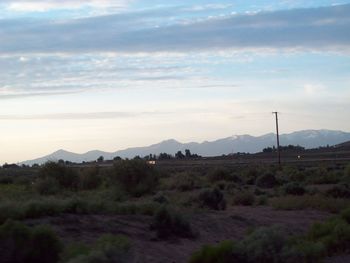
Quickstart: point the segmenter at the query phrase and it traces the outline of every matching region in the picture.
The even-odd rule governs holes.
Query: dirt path
[[[50,224],[64,241],[77,241],[92,242],[101,235],[107,233],[127,235],[133,243],[135,255],[134,263],[161,263],[168,262],[185,263],[193,252],[198,249],[204,244],[213,244],[228,239],[238,239],[243,237],[248,228],[260,226],[279,225],[285,228],[292,233],[301,233],[307,230],[313,222],[320,220],[324,220],[331,215],[323,212],[307,210],[301,211],[276,211],[269,207],[237,207],[221,212],[203,212],[192,216],[191,223],[194,229],[200,232],[200,236],[194,240],[183,239],[167,241],[154,241],[154,233],[148,229],[152,219],[148,216],[131,215],[123,216],[83,215],[67,215],[27,221],[28,224]]]

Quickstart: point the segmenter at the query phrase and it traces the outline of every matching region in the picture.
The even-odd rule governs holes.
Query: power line
[[[278,112],[272,112],[275,116],[276,121],[276,125],[277,141],[277,146],[278,160],[278,164],[281,165],[281,159],[280,150],[279,135],[278,117]]]

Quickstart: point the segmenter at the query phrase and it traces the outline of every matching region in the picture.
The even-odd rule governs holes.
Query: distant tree
[[[280,151],[285,151],[283,152],[287,151],[291,152],[300,151],[298,152],[302,151],[305,151],[305,148],[301,146],[297,145],[298,146],[293,145],[290,145],[286,146],[280,146]],[[265,153],[268,153],[277,152],[277,148],[274,146],[272,147],[268,147],[263,149],[264,154]]]
[[[184,159],[185,157],[185,155],[180,151],[179,151],[175,154],[175,158],[180,159]]]
[[[60,164],[64,164],[66,162],[62,159],[59,159],[58,162]]]
[[[173,158],[173,156],[169,154],[165,153],[160,153],[158,157],[159,160],[168,160]]]
[[[4,169],[16,168],[20,167],[16,164],[11,164],[5,163],[3,166]]]
[[[185,157],[187,158],[191,158],[192,157],[191,153],[189,149],[186,149],[185,152]]]
[[[119,161],[123,159],[119,156],[117,156],[112,159],[115,161]]]
[[[142,158],[138,155],[137,155],[132,159],[137,160],[141,160]]]
[[[97,162],[99,162],[100,163],[104,161],[104,157],[103,156],[99,156],[101,157],[98,157]]]

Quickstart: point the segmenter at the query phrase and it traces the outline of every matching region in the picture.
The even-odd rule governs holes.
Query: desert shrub
[[[315,184],[333,184],[337,183],[341,180],[342,174],[338,172],[331,171],[327,169],[324,167],[318,167],[314,168],[310,168],[304,171],[307,175],[306,179],[308,183]]]
[[[63,251],[60,256],[60,262],[65,263],[72,259],[79,257],[88,255],[90,252],[91,248],[87,245],[83,243],[77,242],[79,243],[71,243],[65,246]]]
[[[249,185],[251,185],[255,184],[257,178],[260,172],[256,167],[250,167],[242,171],[242,177],[245,183]]]
[[[343,181],[350,184],[350,164],[348,164],[344,169],[344,174],[342,180]]]
[[[315,242],[320,242],[325,246],[328,256],[338,252],[345,252],[349,251],[350,245],[350,225],[344,220],[340,218],[336,217],[330,219],[323,223],[316,223],[312,226],[307,235],[308,239]]]
[[[23,185],[27,186],[32,184],[34,180],[35,179],[31,176],[24,175],[22,176],[17,176],[13,178],[13,183],[17,185]]]
[[[238,180],[238,176],[237,175],[233,177],[231,174],[231,172],[226,168],[221,168],[221,167],[213,170],[208,173],[208,178],[210,182],[225,181],[233,181],[233,179]]]
[[[262,188],[272,188],[278,185],[278,182],[274,174],[267,172],[257,178],[256,183],[256,185]]]
[[[48,263],[53,263],[58,261],[62,246],[55,233],[47,226],[41,226],[30,228],[21,223],[12,221],[8,221],[0,227],[0,244],[1,262],[6,263],[21,263],[25,262]]]
[[[150,193],[154,191],[158,184],[159,178],[158,174],[154,167],[150,166],[145,161],[139,160],[125,160],[116,162],[114,166],[114,173],[116,181],[120,184],[123,190],[132,195],[138,197],[144,194]]]
[[[153,201],[161,204],[165,204],[169,203],[169,202],[168,198],[161,193],[159,193],[153,197]]]
[[[258,188],[255,188],[254,191],[254,195],[260,196],[261,195],[266,195],[267,193],[267,192],[262,190]]]
[[[131,249],[131,245],[128,239],[123,236],[105,235],[98,239],[95,243],[90,249],[90,251],[87,251],[86,247],[81,247],[75,250],[73,254],[67,256],[75,256],[66,262],[68,263],[95,263],[99,262],[104,263],[125,263],[130,262],[131,257],[132,257],[130,249]]]
[[[284,259],[283,263],[317,263],[322,262],[321,260],[325,257],[326,253],[326,250],[324,245],[320,242],[315,242],[301,239],[294,242],[288,246],[286,246],[283,250],[282,254],[282,258]]]
[[[242,191],[235,194],[233,199],[233,203],[236,205],[250,206],[254,204],[255,200],[255,195],[248,191]]]
[[[344,184],[340,184],[338,185],[337,185],[328,190],[327,189],[326,195],[330,197],[337,198],[350,198],[350,189],[348,185]]]
[[[216,188],[212,190],[204,190],[199,194],[198,199],[198,200],[200,207],[205,207],[216,210],[225,210],[226,208],[226,201],[223,194],[219,189]]]
[[[55,200],[32,200],[30,201],[25,203],[20,206],[19,208],[21,212],[22,216],[22,218],[37,218],[47,216],[52,216],[60,214],[64,209],[63,203],[59,201]]]
[[[71,189],[76,189],[78,185],[79,181],[78,173],[73,169],[68,167],[62,163],[58,163],[52,162],[51,161],[46,163],[40,168],[39,174],[40,178],[52,178],[56,180],[59,184],[61,187]]]
[[[11,176],[0,176],[0,184],[13,184],[14,182],[13,177]]]
[[[268,228],[261,228],[254,231],[242,240],[238,242],[229,241],[225,241],[215,246],[203,246],[199,251],[194,253],[188,263],[252,263],[256,262],[267,263],[278,263],[287,262],[283,253],[288,241],[287,237],[280,228],[274,227]]]
[[[97,167],[88,167],[90,168],[85,168],[80,171],[79,178],[79,188],[85,190],[92,190],[98,188],[101,184],[102,181],[100,176],[99,175],[99,168]]]
[[[183,172],[182,172],[174,175],[174,183],[173,187],[178,190],[181,191],[190,191],[198,187],[199,183],[199,180],[197,175],[193,173]]]
[[[306,177],[304,172],[303,172],[296,168],[298,167],[290,166],[284,166],[282,172],[282,176],[285,182],[304,182]]]
[[[43,178],[41,178],[36,181],[34,187],[37,192],[41,195],[52,195],[57,194],[60,190],[60,186],[58,182],[55,178],[47,177]]]
[[[167,208],[163,206],[157,210],[153,218],[153,221],[150,226],[150,229],[156,231],[157,237],[162,239],[174,236],[186,238],[193,238],[195,235],[193,231],[189,222],[182,216],[178,213]]]
[[[238,260],[234,261],[233,256],[234,256],[235,248],[235,243],[232,241],[224,241],[219,244],[215,246],[207,245],[203,246],[199,251],[194,253],[191,257],[189,261],[189,263],[228,263],[239,262]]]
[[[342,212],[341,210],[341,218],[347,222],[349,225],[350,223],[350,207],[346,209],[345,208]]]
[[[300,183],[296,182],[292,182],[285,184],[282,188],[284,194],[291,195],[301,195],[305,194],[306,190]]]
[[[282,256],[282,252],[287,241],[286,235],[283,230],[278,227],[269,227],[267,228],[262,228],[258,229],[249,235],[241,241],[239,246],[244,255],[248,262],[283,262]]]
[[[346,208],[350,206],[350,201],[347,199],[342,199],[338,198],[338,199],[316,195],[309,196],[308,194],[303,196],[289,196],[273,198],[270,199],[269,202],[275,209],[286,210],[295,210],[312,209],[326,211],[334,213],[337,213]]]

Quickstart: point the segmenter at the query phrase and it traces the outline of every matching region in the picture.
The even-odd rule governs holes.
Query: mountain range
[[[96,150],[81,154],[60,150],[46,156],[36,159],[22,162],[21,164],[31,165],[36,163],[41,164],[49,160],[57,160],[62,159],[68,161],[79,163],[85,161],[93,161],[102,155],[106,161],[117,156],[124,158],[132,158],[137,155],[144,156],[151,154],[167,153],[174,154],[180,150],[184,152],[185,149],[189,149],[193,153],[203,156],[219,156],[225,154],[240,152],[256,153],[262,151],[262,149],[276,145],[276,136],[273,132],[261,136],[241,135],[237,135],[213,141],[205,141],[201,143],[194,142],[186,143],[182,143],[172,139],[163,141],[159,143],[144,147],[140,147],[130,148],[113,152],[107,152]],[[341,131],[325,130],[304,130],[280,135],[280,145],[299,145],[308,148],[316,148],[322,146],[339,144],[350,140],[350,133]]]

